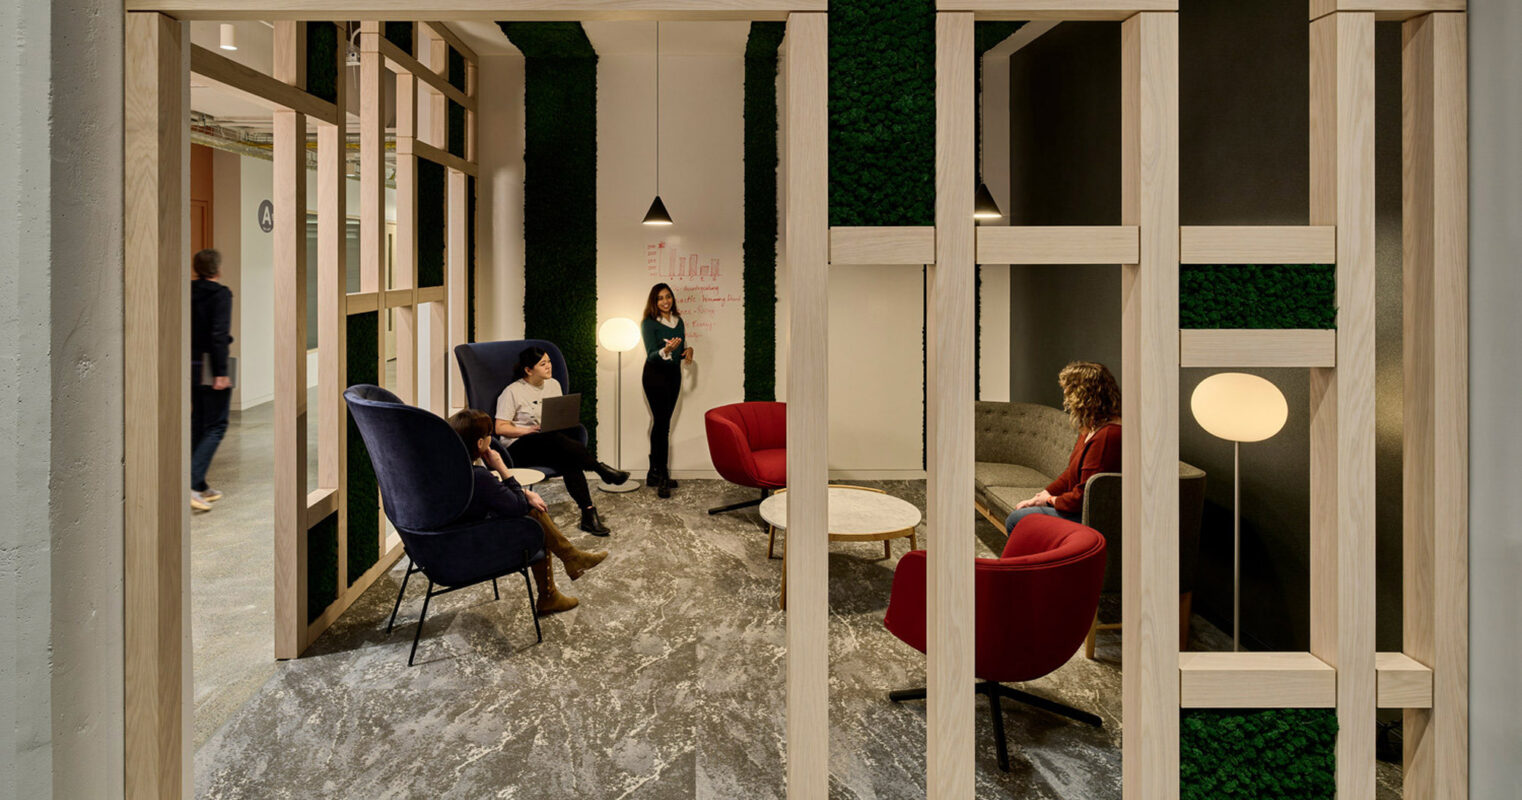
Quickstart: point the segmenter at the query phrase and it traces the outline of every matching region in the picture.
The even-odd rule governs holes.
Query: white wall
[[[482,56],[478,73],[481,101],[478,118],[477,265],[477,341],[490,341],[522,338],[524,330],[523,309],[524,277],[523,205],[524,155],[524,59],[519,55]]]
[[[639,322],[650,286],[658,282],[671,283],[687,327],[687,344],[695,349],[695,365],[684,367],[682,395],[673,423],[669,466],[677,473],[711,472],[703,420],[706,409],[743,399],[743,57],[738,51],[730,55],[662,54],[660,194],[677,224],[663,228],[640,224],[656,189],[654,83],[652,56],[644,53],[601,55],[598,67],[598,322],[619,315]],[[623,355],[622,466],[640,471],[648,467],[650,414],[640,383],[644,360],[642,349]],[[612,443],[618,355],[599,348],[599,418],[602,441]],[[599,456],[611,462],[616,453],[604,443]]]

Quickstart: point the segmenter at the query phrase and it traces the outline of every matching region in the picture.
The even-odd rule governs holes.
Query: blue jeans
[[[1052,506],[1028,506],[1011,512],[1005,522],[1006,534],[1011,533],[1018,522],[1027,516],[1036,515],[1044,515],[1058,517],[1075,522],[1081,522],[1081,515],[1070,515],[1062,513]]]
[[[215,390],[205,386],[192,386],[191,487],[193,491],[204,491],[208,488],[205,477],[213,457],[227,430],[231,390]]]

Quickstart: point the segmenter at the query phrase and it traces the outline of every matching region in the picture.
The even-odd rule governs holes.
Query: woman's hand
[[[691,364],[693,361],[693,357],[694,351],[692,347],[688,347],[684,350],[683,359],[686,363]]]
[[[674,353],[682,341],[681,337],[675,337],[667,340],[663,350],[668,354]]]
[[[1034,496],[1016,505],[1016,510],[1037,506],[1051,506],[1053,501],[1053,496],[1043,489]]]
[[[547,513],[547,505],[540,495],[533,491],[524,488],[523,492],[531,507],[536,510]]]

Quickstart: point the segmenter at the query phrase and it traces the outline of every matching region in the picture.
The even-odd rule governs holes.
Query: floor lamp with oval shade
[[[639,325],[629,318],[612,318],[607,320],[599,327],[598,336],[599,343],[605,348],[616,353],[618,358],[616,385],[615,426],[615,466],[622,471],[621,454],[621,412],[622,354],[640,345],[641,337]],[[599,483],[598,488],[604,492],[623,493],[633,491],[639,487],[639,481],[629,479],[620,484]]]
[[[1288,407],[1284,395],[1272,382],[1258,376],[1244,373],[1219,373],[1208,377],[1195,388],[1190,403],[1192,414],[1200,426],[1209,433],[1234,443],[1234,485],[1233,504],[1234,526],[1233,571],[1233,651],[1240,650],[1240,443],[1266,440],[1279,432],[1287,421]]]

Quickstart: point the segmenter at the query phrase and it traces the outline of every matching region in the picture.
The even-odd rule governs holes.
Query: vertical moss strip
[[[305,26],[306,48],[306,88],[309,93],[329,102],[336,102],[338,73],[337,58],[339,38],[337,25],[331,22],[306,22]]]
[[[307,624],[315,621],[338,597],[338,540],[339,518],[336,510],[307,531]]]
[[[784,23],[756,22],[751,25],[745,56],[744,93],[744,225],[743,259],[744,329],[744,397],[745,401],[775,401],[776,343],[776,276],[778,220],[777,205],[777,178],[778,156],[776,90],[779,46],[785,33]]]
[[[410,55],[414,55],[414,34],[415,22],[385,22],[383,36],[397,46]]]
[[[416,220],[417,230],[417,283],[419,287],[443,286],[446,234],[446,216],[447,194],[446,171],[443,166],[424,159],[418,159]]]
[[[347,576],[347,584],[351,585],[379,559],[379,500],[378,483],[368,451],[352,416],[347,415]],[[371,311],[348,316],[346,320],[347,350],[347,378],[350,384],[378,384],[378,312]]]
[[[506,35],[525,55],[525,150],[524,211],[525,269],[525,336],[553,341],[564,353],[570,373],[570,391],[582,393],[582,422],[590,433],[589,446],[596,450],[596,302],[597,298],[596,219],[596,99],[597,57],[579,23],[499,23]]]
[[[476,306],[477,286],[477,232],[476,227],[477,205],[477,182],[475,176],[467,177],[467,341],[477,341],[477,310]]]

